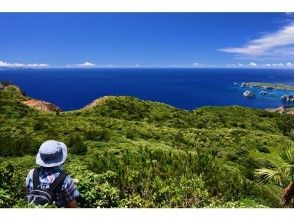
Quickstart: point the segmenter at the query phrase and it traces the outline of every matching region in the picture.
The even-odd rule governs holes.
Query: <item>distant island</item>
[[[263,90],[258,93],[262,95],[274,94],[267,91],[265,90],[279,90],[294,91],[294,86],[283,84],[272,83],[256,82],[242,82],[240,85],[240,87],[251,88],[259,88]],[[294,95],[289,94],[285,94],[280,97],[280,98],[283,103],[290,103],[294,102]],[[255,97],[255,93],[249,90],[245,90],[247,91],[243,92],[243,96],[247,98],[253,98]],[[234,83],[234,85],[238,85],[238,83]]]
[[[292,91],[294,90],[294,86],[283,84],[270,83],[258,82],[243,82],[239,85],[242,87],[247,87],[251,88],[255,87],[264,89],[275,90],[273,89],[280,90],[288,90]]]

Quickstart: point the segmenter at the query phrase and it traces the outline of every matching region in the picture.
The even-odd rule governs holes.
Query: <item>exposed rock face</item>
[[[269,93],[265,91],[261,91],[260,93],[261,95],[265,95],[269,94]]]
[[[51,112],[61,112],[61,109],[53,104],[52,104],[48,102],[43,101],[34,99],[31,99],[23,101],[24,104],[28,105],[28,106],[39,110]]]
[[[51,103],[40,100],[29,98],[31,97],[26,96],[24,91],[17,86],[8,81],[0,81],[0,90],[5,90],[11,88],[18,94],[19,94],[19,100],[24,104],[30,107],[40,110],[50,112],[61,112],[62,110],[58,107]]]
[[[0,81],[0,90],[4,90],[10,87],[11,86],[13,86],[18,92],[22,94],[22,96],[26,96],[24,91],[20,88],[18,86],[14,85],[9,81]]]
[[[294,102],[294,96],[292,95],[283,95],[282,97],[281,95],[281,100],[285,102]]]
[[[249,98],[254,98],[255,96],[255,95],[252,91],[248,90],[246,90],[243,94],[244,97]]]
[[[13,84],[10,83],[12,82],[6,81],[0,81],[0,90],[3,90],[7,87]]]
[[[11,81],[0,81],[0,83],[3,87],[3,88],[7,87],[11,85],[13,85]]]
[[[271,109],[264,109],[270,112],[277,112],[283,114],[289,114],[294,115],[294,107],[290,107],[282,106],[277,108]]]

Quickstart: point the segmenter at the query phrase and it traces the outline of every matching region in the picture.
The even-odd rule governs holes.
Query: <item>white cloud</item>
[[[254,62],[250,62],[249,66],[257,67],[256,66],[258,65]]]
[[[47,64],[29,64],[15,63],[11,63],[0,61],[0,67],[9,68],[40,68],[49,67],[49,65]]]
[[[77,66],[86,67],[92,67],[96,65],[94,63],[86,62],[85,63],[79,64],[77,64]]]
[[[293,51],[294,41],[294,22],[291,23],[272,33],[265,34],[259,38],[250,41],[242,47],[231,47],[219,49],[217,50],[225,52],[237,54],[243,56],[269,56],[294,55]]]
[[[233,68],[250,68],[254,67],[259,68],[294,68],[294,63],[289,62],[285,63],[258,63],[258,64],[254,62],[251,62],[247,64],[238,63],[236,64],[227,64],[226,67]],[[221,67],[223,66],[218,66]]]
[[[258,67],[259,65],[258,66],[255,62],[251,62],[249,63],[244,64],[242,63],[237,63],[237,64],[235,63],[231,64],[227,64],[226,67],[235,68],[247,68]],[[221,65],[218,67],[222,67],[222,65]]]
[[[286,63],[273,63],[261,64],[261,66],[266,67],[285,68],[294,67],[294,63],[288,62]]]
[[[198,60],[194,60],[193,65],[194,66],[199,66],[200,64],[196,61]]]
[[[86,62],[79,64],[67,64],[66,67],[93,67],[97,66],[93,63],[89,62],[86,61]]]
[[[49,65],[47,64],[29,64],[26,66],[31,67],[49,67]]]

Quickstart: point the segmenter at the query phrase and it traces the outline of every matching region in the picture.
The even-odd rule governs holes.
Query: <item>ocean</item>
[[[120,69],[116,68],[94,69],[87,69],[4,69],[0,70],[0,80],[11,81],[23,89],[28,96],[50,102],[58,106],[64,111],[78,109],[83,107],[99,97],[112,95],[117,96],[134,96],[141,99],[162,102],[178,108],[190,110],[204,106],[218,106],[237,105],[258,108],[274,108],[282,105],[280,97],[285,94],[290,94],[294,95],[294,91],[282,91],[274,90],[273,94],[265,95],[259,95],[259,89],[249,89],[256,93],[256,97],[251,99],[243,97],[242,93],[247,89],[239,86],[241,82],[259,82],[282,83],[294,86],[294,70],[286,69],[199,69],[195,68],[191,69],[185,68],[144,68]]]

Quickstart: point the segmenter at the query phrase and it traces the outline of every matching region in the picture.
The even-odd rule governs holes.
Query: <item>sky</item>
[[[100,67],[211,67],[294,68],[294,14],[288,13],[0,13],[0,67],[9,68],[41,68],[62,67],[66,68],[83,67],[87,68]]]

